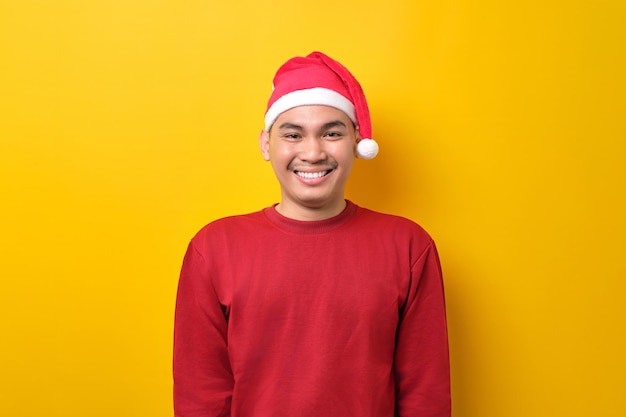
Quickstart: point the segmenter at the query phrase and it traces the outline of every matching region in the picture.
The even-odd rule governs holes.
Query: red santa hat
[[[378,152],[378,144],[371,138],[372,130],[370,115],[365,96],[360,85],[354,76],[340,63],[320,52],[314,52],[305,57],[295,57],[289,60],[278,69],[273,81],[273,90],[269,100],[265,117],[265,130],[269,131],[271,127],[280,114],[292,108],[304,105],[327,105],[343,111],[358,127],[361,138],[357,145],[357,156],[366,159],[373,159]]]

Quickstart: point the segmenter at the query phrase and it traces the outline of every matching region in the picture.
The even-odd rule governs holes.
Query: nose
[[[299,154],[299,158],[303,161],[313,163],[321,161],[326,159],[327,157],[323,139],[315,137],[307,137],[301,142],[301,146]]]

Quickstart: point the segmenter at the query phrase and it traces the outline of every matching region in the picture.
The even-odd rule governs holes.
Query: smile
[[[310,172],[295,171],[295,174],[302,178],[309,179],[313,179],[320,178],[326,175],[332,171],[330,170],[324,170],[326,171]]]

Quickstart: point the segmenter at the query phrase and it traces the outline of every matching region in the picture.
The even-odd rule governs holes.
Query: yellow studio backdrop
[[[270,166],[261,160],[256,143],[274,70],[287,58],[318,49],[345,63],[360,80],[368,96],[381,153],[376,160],[358,162],[349,185],[349,197],[360,205],[407,216],[421,223],[438,241],[445,274],[451,350],[454,417],[626,416],[625,262],[625,61],[624,57],[626,5],[622,0],[497,2],[488,0],[416,1],[211,1],[187,0],[7,1],[0,2],[0,310],[0,415],[10,417],[171,416],[171,352],[174,300],[180,263],[189,238],[204,224],[220,216],[256,210],[279,200],[278,190]]]

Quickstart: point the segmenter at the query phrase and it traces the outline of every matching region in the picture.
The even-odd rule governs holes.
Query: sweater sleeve
[[[451,417],[451,409],[449,357],[442,274],[439,259],[435,245],[432,241],[427,248],[411,267],[411,280],[407,299],[401,313],[398,331],[394,368],[396,380],[396,390],[397,412],[399,417]]]
[[[227,346],[227,319],[214,287],[212,283],[207,262],[200,252],[196,249],[192,240],[185,255],[179,281],[176,305],[174,333],[173,375],[174,379],[174,407],[175,417],[230,417],[230,408],[234,381],[229,360]]]

